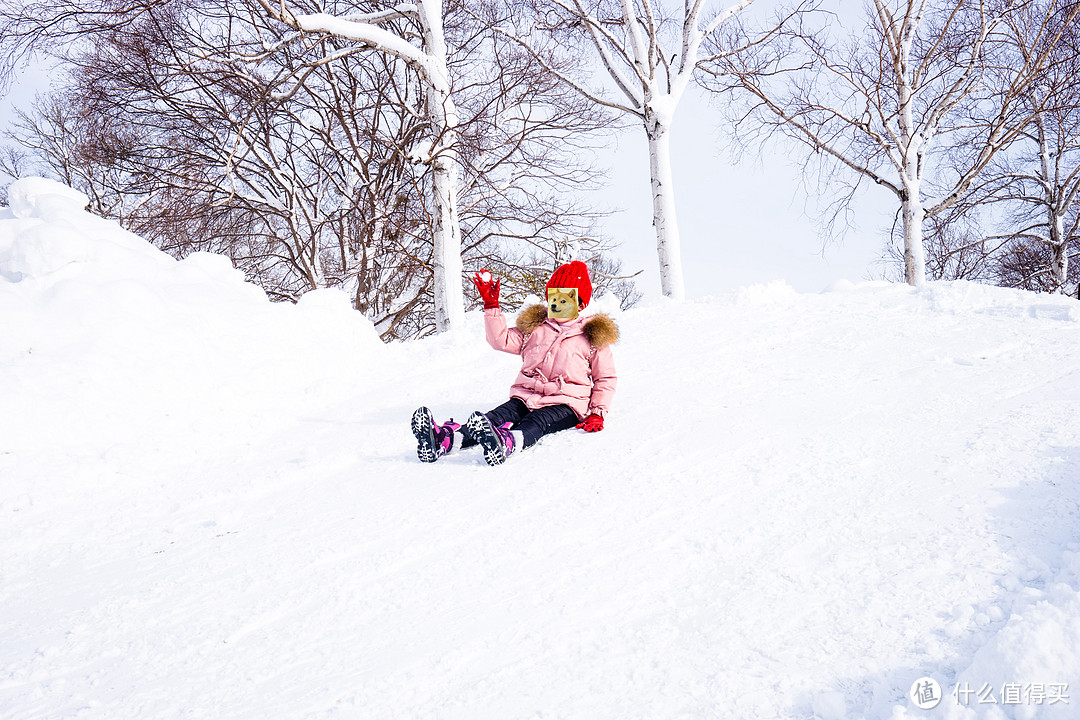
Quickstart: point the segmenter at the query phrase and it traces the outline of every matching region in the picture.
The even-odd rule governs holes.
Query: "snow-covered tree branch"
[[[403,60],[418,73],[425,83],[426,111],[435,140],[425,161],[431,167],[434,213],[432,270],[434,279],[435,324],[438,332],[459,328],[464,321],[463,268],[458,210],[459,171],[457,157],[458,113],[452,96],[441,0],[418,0],[414,5],[400,5],[392,10],[362,15],[359,19],[322,13],[302,14],[291,10],[285,1],[258,0],[267,15],[302,33],[326,34],[352,41]],[[381,24],[398,17],[414,18],[419,28],[420,45],[415,45],[402,35],[384,29]]]
[[[10,135],[19,146],[0,159],[0,170],[56,176],[89,195],[94,208],[180,257],[198,249],[223,253],[276,299],[296,301],[305,291],[325,287],[345,289],[386,339],[420,336],[435,330],[433,237],[440,214],[432,166],[450,155],[454,158],[461,260],[518,273],[514,263],[529,262],[525,254],[567,235],[595,235],[596,213],[575,204],[569,191],[595,181],[589,154],[611,119],[533,64],[525,53],[458,12],[448,26],[446,77],[455,79],[453,144],[431,122],[428,87],[410,51],[380,52],[361,42],[330,33],[300,31],[268,15],[258,1],[198,0],[197,12],[190,5],[153,3],[119,18],[108,14],[109,1],[41,0],[60,20],[24,18],[30,28],[48,27],[65,39],[46,35],[35,46],[62,49],[56,88]],[[421,34],[416,6],[371,7],[359,13],[355,4],[339,14],[344,21],[377,27],[419,50]],[[289,4],[301,18],[333,6]],[[510,295],[519,292],[512,282],[503,284]]]

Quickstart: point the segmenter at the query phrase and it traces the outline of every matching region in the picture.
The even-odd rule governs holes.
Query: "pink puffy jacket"
[[[487,341],[494,349],[523,356],[523,365],[509,396],[519,398],[531,409],[560,404],[569,405],[581,420],[592,414],[604,416],[609,409],[617,381],[611,347],[618,339],[618,330],[612,318],[602,314],[561,322],[548,319],[545,305],[537,305],[524,309],[517,319],[515,328],[508,328],[501,310],[494,308],[485,310],[485,328]]]

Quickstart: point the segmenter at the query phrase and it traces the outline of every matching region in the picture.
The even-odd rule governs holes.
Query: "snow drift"
[[[0,713],[4,718],[548,718],[1066,718],[1080,706],[1080,419],[1080,306],[1073,300],[959,283],[906,286],[842,283],[819,295],[798,295],[782,282],[685,304],[658,299],[626,314],[599,298],[592,307],[616,316],[624,337],[615,350],[621,385],[605,432],[564,432],[492,469],[476,454],[451,455],[430,466],[417,462],[407,419],[420,403],[457,418],[504,401],[516,359],[487,349],[477,312],[462,333],[386,346],[339,292],[312,292],[296,306],[272,304],[223,258],[203,253],[176,262],[114,224],[83,212],[87,199],[53,182],[29,178],[13,185],[0,222]],[[940,683],[942,699],[926,711],[908,692],[922,676]]]

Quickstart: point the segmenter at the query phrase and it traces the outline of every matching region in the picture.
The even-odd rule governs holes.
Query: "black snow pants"
[[[572,408],[563,404],[543,407],[535,410],[530,410],[523,401],[512,397],[509,401],[485,413],[493,427],[499,427],[508,422],[512,424],[510,429],[521,431],[524,437],[524,448],[530,447],[545,435],[575,427],[580,422]],[[476,440],[463,433],[462,448],[469,447],[477,444]]]

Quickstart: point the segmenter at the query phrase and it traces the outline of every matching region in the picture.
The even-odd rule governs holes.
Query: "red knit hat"
[[[552,288],[577,288],[578,296],[582,309],[587,306],[591,298],[592,287],[587,266],[582,261],[573,261],[560,267],[553,273],[544,290]]]

